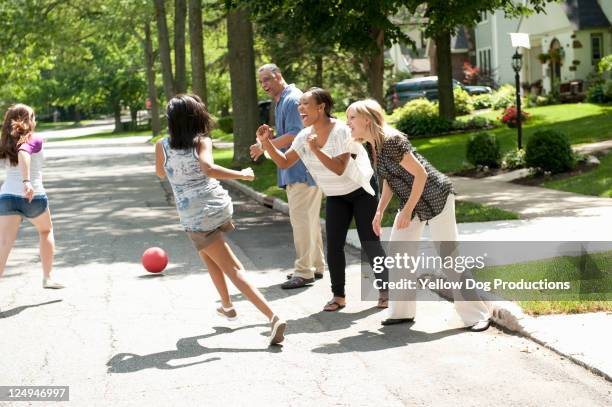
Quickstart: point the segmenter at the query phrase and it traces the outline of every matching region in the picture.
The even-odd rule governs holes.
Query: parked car
[[[438,100],[438,76],[429,76],[425,77],[409,79],[398,82],[391,86],[386,95],[387,109],[389,112],[411,100],[419,98],[426,98],[433,101]],[[453,79],[453,86],[462,88],[471,95],[486,94],[492,94],[492,89],[487,86],[479,86],[463,85],[458,81]]]

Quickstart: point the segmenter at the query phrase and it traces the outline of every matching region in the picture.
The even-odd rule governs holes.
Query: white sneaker
[[[285,321],[280,319],[278,316],[274,315],[270,323],[271,327],[270,340],[269,345],[275,345],[279,344],[284,341],[284,333],[287,325]]]
[[[237,313],[233,307],[226,308],[222,306],[216,309],[217,314],[225,318],[230,321],[236,320],[237,318]]]
[[[55,281],[50,278],[43,278],[43,288],[48,289],[61,289],[65,288],[65,286]]]

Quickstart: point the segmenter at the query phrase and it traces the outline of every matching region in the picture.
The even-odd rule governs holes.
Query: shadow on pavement
[[[453,329],[431,333],[416,331],[410,329],[414,323],[391,326],[386,326],[379,329],[379,332],[365,331],[360,331],[359,335],[352,336],[340,339],[338,343],[327,344],[311,350],[315,353],[332,354],[352,352],[368,352],[403,347],[410,344],[429,342],[441,339],[450,336],[462,333],[466,333],[466,329]]]
[[[26,305],[20,306],[10,309],[6,311],[0,311],[0,318],[7,318],[15,316],[27,309],[60,302],[64,301],[62,300],[51,300],[53,301],[49,301],[37,304]]]
[[[317,313],[294,320],[287,321],[287,335],[302,333],[320,333],[347,329],[354,325],[359,320],[367,317],[383,310],[373,307],[355,313],[335,312],[331,312],[321,311]]]
[[[109,373],[129,373],[151,368],[171,370],[221,360],[218,356],[210,357],[204,360],[176,365],[169,363],[172,361],[190,358],[217,353],[246,353],[261,352],[276,353],[280,352],[282,348],[278,346],[261,349],[217,348],[208,348],[199,344],[198,341],[220,335],[227,334],[243,329],[266,326],[268,324],[256,324],[239,327],[235,329],[224,327],[213,327],[215,333],[179,339],[176,345],[176,350],[165,351],[146,355],[139,355],[131,353],[120,353],[111,358],[107,363]]]

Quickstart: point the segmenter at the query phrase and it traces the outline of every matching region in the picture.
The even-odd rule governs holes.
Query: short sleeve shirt
[[[392,190],[398,197],[400,201],[400,210],[404,207],[409,198],[412,189],[414,178],[400,163],[406,153],[412,153],[417,160],[422,164],[428,175],[423,193],[413,212],[413,218],[418,215],[420,221],[426,221],[440,214],[444,208],[449,194],[454,193],[453,185],[448,177],[433,167],[423,156],[418,153],[403,134],[395,134],[386,137],[376,166],[376,170],[379,177],[386,180]]]
[[[286,134],[291,134],[295,136],[304,128],[298,110],[299,100],[302,95],[301,91],[293,85],[288,85],[283,91],[275,108],[275,124],[277,137]],[[277,168],[277,183],[279,187],[284,187],[296,183],[306,183],[312,186],[315,182],[307,170],[303,163],[299,161],[291,167],[286,169]],[[285,148],[280,150],[284,152],[288,149]]]
[[[300,157],[315,180],[317,184],[327,196],[338,196],[345,195],[354,191],[362,187],[358,183],[350,179],[346,171],[343,175],[338,175],[327,168],[311,150],[307,143],[306,139],[312,132],[312,126],[302,130],[295,139],[291,147]],[[342,122],[337,120],[329,135],[326,144],[320,149],[332,158],[342,154],[349,152],[349,142],[351,139],[351,133],[349,128]]]

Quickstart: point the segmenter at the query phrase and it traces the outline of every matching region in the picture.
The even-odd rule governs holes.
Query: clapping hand
[[[258,128],[256,133],[257,139],[259,142],[263,143],[263,142],[272,138],[272,130],[269,125],[263,124]]]
[[[311,150],[314,150],[312,151],[319,149],[318,145],[317,144],[317,134],[311,134],[307,136],[307,142]]]

